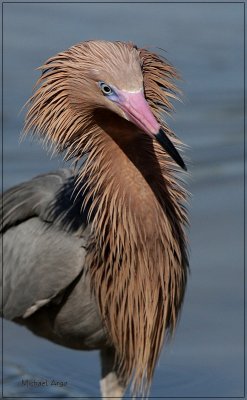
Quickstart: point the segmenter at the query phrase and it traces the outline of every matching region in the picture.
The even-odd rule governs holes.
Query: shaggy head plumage
[[[145,49],[140,49],[131,43],[96,41],[88,41],[76,45],[50,59],[41,67],[42,75],[37,84],[36,91],[30,100],[25,129],[39,135],[54,145],[57,151],[66,151],[66,158],[78,160],[86,153],[88,157],[79,174],[80,182],[84,182],[83,206],[90,201],[89,222],[92,226],[88,244],[87,269],[91,276],[92,292],[96,297],[102,319],[105,325],[109,339],[116,349],[120,375],[125,382],[132,382],[133,393],[147,393],[166,333],[173,332],[182,305],[186,283],[188,261],[187,257],[185,227],[188,221],[185,206],[187,195],[180,182],[176,163],[161,147],[159,143],[126,118],[126,114],[119,105],[102,94],[99,82],[105,82],[116,90],[131,93],[142,90],[152,113],[172,143],[182,149],[182,144],[164,122],[163,117],[173,109],[169,99],[176,98],[177,90],[173,82],[177,75],[175,69],[163,58]]]

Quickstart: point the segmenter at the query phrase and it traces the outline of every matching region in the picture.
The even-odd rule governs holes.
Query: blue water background
[[[4,189],[39,174],[63,166],[62,160],[58,158],[51,159],[40,145],[26,140],[20,144],[19,139],[25,112],[19,112],[32,92],[32,88],[40,73],[35,69],[49,57],[80,41],[89,39],[130,40],[140,46],[159,47],[166,50],[165,56],[176,66],[184,80],[178,84],[184,92],[182,103],[175,103],[176,113],[168,122],[180,137],[189,147],[186,155],[190,158],[188,188],[192,194],[189,209],[191,217],[190,240],[190,260],[191,270],[183,311],[174,341],[163,351],[155,375],[151,392],[151,396],[178,397],[236,397],[244,395],[244,352],[244,300],[243,221],[244,191],[243,182],[244,130],[243,107],[244,58],[243,49],[243,4],[174,3],[154,4],[24,4],[4,4],[3,121]],[[66,349],[34,336],[25,329],[9,322],[3,321],[4,395],[14,397],[29,396],[33,399],[37,396],[99,396],[98,382],[100,373],[97,352],[79,352]],[[68,380],[69,384],[66,388],[47,387],[41,390],[23,387],[20,382],[23,378]]]

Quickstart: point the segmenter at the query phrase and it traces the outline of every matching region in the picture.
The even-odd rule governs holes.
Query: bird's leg
[[[110,399],[111,398],[122,398],[125,390],[126,386],[120,379],[117,372],[117,367],[115,364],[115,351],[112,347],[107,347],[100,350],[101,366],[101,377],[100,383],[101,395],[103,399],[106,398]]]

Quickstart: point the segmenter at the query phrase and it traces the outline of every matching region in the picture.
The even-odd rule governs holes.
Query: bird
[[[130,42],[98,40],[89,40],[78,43],[50,58],[39,68],[41,74],[28,102],[23,134],[40,139],[44,145],[71,162],[70,167],[41,175],[6,190],[2,196],[3,214],[1,232],[3,239],[3,317],[25,326],[35,334],[63,346],[79,350],[99,349],[101,366],[100,388],[102,397],[123,397],[128,387],[133,395],[148,396],[154,373],[163,345],[173,336],[183,303],[189,267],[188,254],[188,192],[183,181],[187,168],[181,154],[186,146],[167,125],[166,118],[173,110],[173,100],[178,99],[180,93],[176,83],[179,75],[174,66],[161,55]]]

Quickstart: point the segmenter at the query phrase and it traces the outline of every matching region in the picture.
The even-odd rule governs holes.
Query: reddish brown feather
[[[164,108],[167,113],[172,109],[170,98],[176,98],[177,90],[173,82],[177,75],[175,70],[167,61],[145,49],[138,49],[132,43],[89,41],[77,45],[51,58],[41,67],[42,75],[38,82],[36,91],[31,98],[26,120],[25,130],[41,135],[45,141],[51,142],[57,151],[66,151],[66,158],[80,159],[86,153],[87,160],[80,173],[80,180],[85,182],[87,192],[83,205],[92,200],[89,215],[91,219],[91,231],[87,261],[88,271],[91,275],[92,289],[97,299],[101,315],[107,329],[110,340],[116,347],[121,378],[126,382],[132,381],[133,393],[147,393],[166,333],[173,332],[183,300],[187,274],[187,262],[186,239],[184,229],[187,223],[187,215],[184,206],[188,195],[179,182],[175,163],[156,142],[140,133],[133,125],[103,107],[95,83],[97,74],[102,75],[102,79],[120,88],[130,88],[143,83],[146,98],[153,112],[172,141],[181,148],[182,144],[163,122]]]

